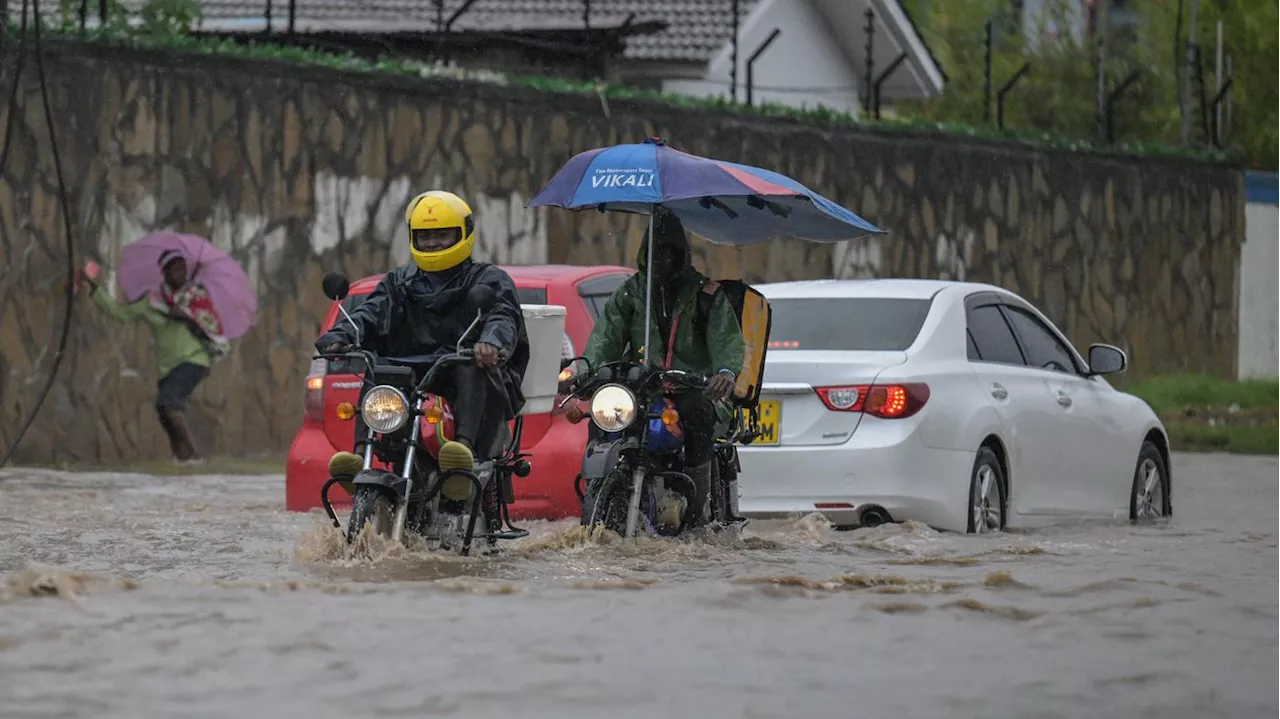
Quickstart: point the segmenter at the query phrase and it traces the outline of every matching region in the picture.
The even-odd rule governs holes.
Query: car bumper
[[[554,422],[543,437],[534,445],[525,449],[532,467],[530,475],[526,478],[514,477],[515,501],[509,506],[510,519],[559,519],[579,516],[580,504],[572,486],[581,463],[582,449],[585,445],[585,428],[561,420]],[[286,467],[285,505],[287,510],[305,512],[321,507],[319,490],[329,478],[328,461],[337,450],[328,439],[322,428],[304,425],[292,442]],[[352,500],[339,486],[330,490],[330,500],[336,507],[349,508]]]
[[[966,532],[969,485],[975,452],[927,448],[912,427],[893,427],[890,420],[870,421],[866,417],[852,438],[842,445],[749,447],[740,448],[742,470],[739,476],[739,515],[754,518],[777,518],[819,512],[836,526],[857,526],[861,512],[869,505],[879,505],[896,521],[915,520],[939,529]]]

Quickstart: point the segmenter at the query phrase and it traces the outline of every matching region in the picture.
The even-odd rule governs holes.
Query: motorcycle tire
[[[581,519],[581,525],[589,527],[600,525],[620,535],[625,535],[628,510],[628,498],[631,481],[630,476],[618,473],[593,486],[589,483],[585,494]],[[641,497],[641,515],[648,511],[646,496]]]
[[[372,486],[359,486],[353,498],[353,506],[349,521],[347,537],[349,543],[353,542],[367,523],[372,523],[372,531],[377,535],[390,538],[395,514],[395,505],[382,489]]]

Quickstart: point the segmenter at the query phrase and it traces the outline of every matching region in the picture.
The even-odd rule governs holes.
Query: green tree
[[[1168,93],[1166,101],[1177,105],[1178,82],[1185,74],[1185,43],[1192,42],[1199,46],[1206,104],[1212,102],[1216,89],[1216,68],[1217,22],[1222,21],[1224,54],[1231,59],[1233,78],[1230,94],[1234,106],[1230,124],[1226,124],[1225,112],[1223,134],[1230,145],[1238,150],[1247,165],[1275,170],[1280,149],[1277,82],[1280,77],[1280,44],[1277,32],[1280,3],[1275,0],[1202,0],[1198,1],[1195,35],[1190,36],[1190,16],[1194,0],[1141,0],[1137,6],[1148,34],[1146,41],[1153,51],[1152,71],[1160,75]],[[1209,141],[1202,121],[1198,78],[1193,75],[1190,111],[1191,126],[1190,141],[1203,144]],[[1181,127],[1179,123],[1164,134],[1163,139],[1170,142],[1181,142]],[[1210,108],[1204,107],[1205,118],[1209,116]]]
[[[995,123],[998,91],[1026,62],[1031,70],[1008,94],[1005,105],[1005,128],[1022,132],[1039,132],[1094,142],[1106,141],[1105,112],[1100,112],[1097,69],[1101,63],[1105,80],[1104,98],[1136,71],[1136,78],[1114,103],[1112,117],[1116,141],[1182,145],[1178,78],[1183,76],[1185,49],[1189,27],[1190,0],[1138,0],[1133,5],[1140,18],[1132,32],[1058,33],[1056,40],[1036,31],[1029,40],[1010,0],[905,0],[904,4],[948,74],[948,82],[940,98],[900,103],[898,110],[940,122],[982,124],[984,117],[984,36],[988,19],[993,27],[990,122]],[[1213,66],[1217,19],[1222,18],[1226,50],[1233,58],[1233,117],[1222,133],[1228,145],[1251,167],[1277,167],[1277,0],[1202,0],[1194,40],[1201,45],[1206,102],[1211,102],[1215,91]],[[1069,25],[1069,3],[1080,4],[1080,0],[1049,0],[1041,29],[1052,23],[1063,29]],[[1188,144],[1204,146],[1212,142],[1202,129],[1200,95],[1197,85],[1189,108],[1193,129]]]

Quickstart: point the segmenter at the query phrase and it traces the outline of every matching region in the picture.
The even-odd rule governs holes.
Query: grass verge
[[[1276,379],[1226,380],[1203,375],[1170,375],[1146,379],[1126,388],[1149,403],[1166,426],[1174,451],[1221,452],[1240,454],[1275,455],[1280,453],[1280,385]]]

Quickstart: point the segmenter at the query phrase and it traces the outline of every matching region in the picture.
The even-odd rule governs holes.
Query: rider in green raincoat
[[[662,367],[706,374],[711,378],[706,393],[684,392],[673,397],[685,435],[686,471],[693,480],[698,494],[693,505],[700,510],[699,524],[705,521],[711,480],[715,423],[731,419],[732,406],[727,401],[744,361],[744,344],[737,314],[726,296],[716,284],[692,267],[690,242],[680,220],[660,207],[654,219],[653,325],[651,331],[653,359]],[[637,261],[639,272],[621,285],[609,299],[583,353],[592,368],[614,361],[643,361],[645,356],[645,306],[648,239],[641,243]]]

